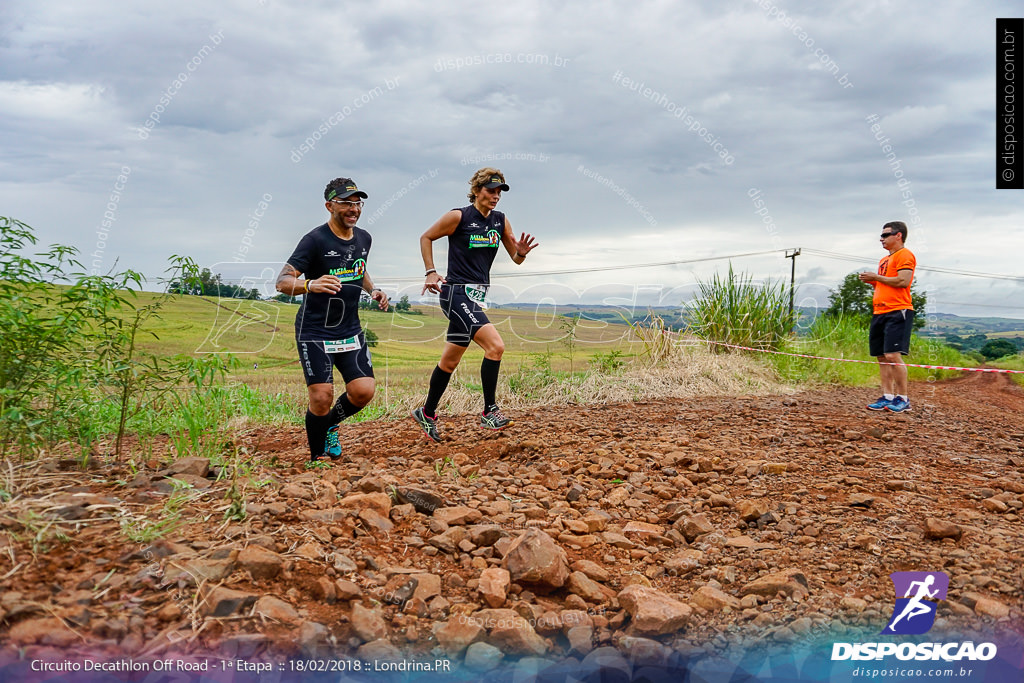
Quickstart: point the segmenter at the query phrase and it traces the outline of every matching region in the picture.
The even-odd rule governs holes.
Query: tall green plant
[[[691,304],[689,332],[710,342],[720,342],[759,349],[778,350],[792,329],[793,317],[788,311],[789,289],[785,283],[768,281],[756,283],[750,275],[734,273],[731,263],[725,279],[716,273],[710,281],[698,282],[699,294]],[[715,351],[725,351],[727,347],[713,343]]]
[[[577,330],[580,319],[580,314],[575,314],[562,318],[560,322],[560,326],[565,335],[561,341],[565,345],[568,352],[570,367],[570,384],[574,370],[574,358],[577,345]]]
[[[75,422],[76,409],[84,398],[82,390],[93,382],[91,340],[95,338],[97,313],[120,305],[115,293],[117,288],[137,279],[138,275],[129,271],[119,277],[79,275],[71,286],[57,286],[66,279],[66,270],[82,267],[73,257],[77,251],[70,247],[53,245],[47,251],[28,253],[38,244],[31,227],[15,219],[0,216],[0,324],[5,332],[0,339],[0,453],[6,454],[11,447],[25,453],[54,436],[54,425],[64,421]]]
[[[210,385],[226,372],[227,366],[219,356],[213,355],[197,358],[185,355],[166,357],[150,352],[141,352],[139,345],[140,335],[145,334],[158,338],[155,333],[143,331],[143,325],[152,318],[159,318],[159,312],[172,296],[167,291],[144,306],[136,307],[124,297],[112,311],[104,310],[97,320],[102,334],[96,348],[96,360],[100,365],[106,385],[118,407],[118,423],[114,454],[119,458],[122,454],[127,422],[131,417],[150,407],[165,395],[177,391],[184,383],[199,389]],[[170,260],[169,276],[166,281],[172,283],[189,282],[196,278],[197,266],[191,258],[175,255]],[[127,316],[120,313],[125,307],[132,310]],[[127,294],[134,297],[135,291],[128,290]]]
[[[48,251],[30,253],[38,242],[29,226],[15,219],[0,216],[0,324],[5,332],[0,339],[0,454],[5,455],[13,448],[24,456],[41,445],[69,438],[78,441],[85,458],[109,416],[104,407],[108,398],[117,407],[116,454],[121,455],[127,420],[167,393],[186,384],[201,388],[226,371],[226,364],[218,357],[195,358],[184,356],[169,358],[141,352],[138,343],[145,322],[157,314],[171,295],[167,293],[141,308],[134,303],[145,278],[135,271],[86,276],[73,248],[54,244]],[[171,276],[185,279],[197,270],[193,260],[176,256],[172,257]]]

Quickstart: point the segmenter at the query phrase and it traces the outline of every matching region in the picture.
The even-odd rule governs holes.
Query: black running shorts
[[[374,377],[371,355],[365,339],[365,333],[361,332],[355,337],[343,340],[329,341],[297,341],[298,352],[307,385],[333,382],[333,368],[337,367],[346,384],[353,380],[364,377]]]
[[[446,336],[446,341],[462,347],[468,347],[471,341],[480,328],[490,323],[480,304],[485,298],[487,287],[481,286],[457,284],[453,285],[445,284],[441,286],[440,301],[442,311],[449,321],[449,325]]]
[[[908,355],[915,311],[908,309],[903,309],[886,313],[873,315],[869,330],[869,351],[871,356],[879,357],[889,353],[899,352],[903,355]]]

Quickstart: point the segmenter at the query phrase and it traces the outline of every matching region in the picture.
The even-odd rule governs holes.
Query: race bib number
[[[357,336],[346,339],[330,341],[324,341],[324,349],[327,354],[347,352],[357,350],[361,347],[360,338]]]
[[[464,285],[467,297],[479,305],[483,309],[487,309],[486,297],[488,289],[486,286],[468,285]]]

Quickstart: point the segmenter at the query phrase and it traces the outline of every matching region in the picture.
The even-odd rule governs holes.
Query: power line
[[[785,249],[778,249],[729,255],[715,256],[693,259],[612,266],[597,266],[589,268],[559,270],[555,271],[519,273],[495,273],[494,278],[531,277],[550,275],[573,274],[667,266],[764,255],[790,251]],[[958,269],[919,265],[916,270],[989,279],[1000,279],[1012,281],[1024,281],[1024,276],[988,273]],[[875,259],[808,248],[806,253],[834,259],[874,264]]]
[[[767,250],[728,255],[712,256],[700,258],[647,263],[606,266],[598,266],[587,268],[558,270],[552,271],[494,273],[491,279],[504,278],[530,277],[597,272],[616,270],[648,268],[703,262],[772,254],[789,251],[784,249]],[[406,277],[374,277],[376,282],[397,282],[406,280]],[[247,278],[222,278],[219,282],[223,284],[251,280]]]
[[[679,260],[621,265],[597,266],[585,268],[545,271],[496,273],[491,276],[496,279],[549,276],[554,275],[593,273],[617,270],[637,269],[670,266],[722,260],[734,259],[780,253],[788,253],[789,249],[775,249],[762,251]],[[1024,282],[1024,276],[987,273],[934,266],[919,266],[915,270],[988,279],[997,279],[1020,282]],[[876,263],[875,259],[810,248],[803,248],[804,253],[833,259],[872,264]],[[222,284],[246,281],[256,284],[254,280],[247,278],[221,279]],[[398,282],[407,279],[400,277],[382,277],[376,279],[381,282]]]
[[[564,270],[546,270],[542,272],[496,272],[492,278],[538,278],[543,275],[563,275],[582,272],[601,272],[605,270],[625,270],[633,268],[654,268],[669,265],[680,265],[684,263],[699,263],[705,261],[719,261],[731,258],[743,258],[747,256],[763,256],[767,254],[773,254],[786,250],[782,249],[770,249],[766,251],[748,252],[744,254],[731,254],[724,256],[708,256],[704,258],[695,258],[676,261],[659,261],[655,263],[633,263],[626,265],[604,265],[587,268],[568,268]]]
[[[933,266],[922,266],[918,265],[916,270],[990,279],[1000,279],[1014,281],[1024,281],[1024,276],[1018,276],[971,271]],[[851,261],[863,263],[876,263],[872,259],[850,255],[808,248],[804,250],[807,253],[834,259]]]

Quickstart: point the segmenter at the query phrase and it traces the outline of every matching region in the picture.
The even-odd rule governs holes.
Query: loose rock
[[[513,581],[529,584],[542,590],[553,590],[561,587],[566,583],[569,573],[566,554],[549,536],[536,529],[530,528],[512,543],[503,561],[503,565],[509,572]]]
[[[631,616],[631,624],[636,631],[644,635],[663,635],[675,632],[684,626],[689,619],[692,612],[690,607],[652,588],[632,584],[618,593],[618,601]]]

